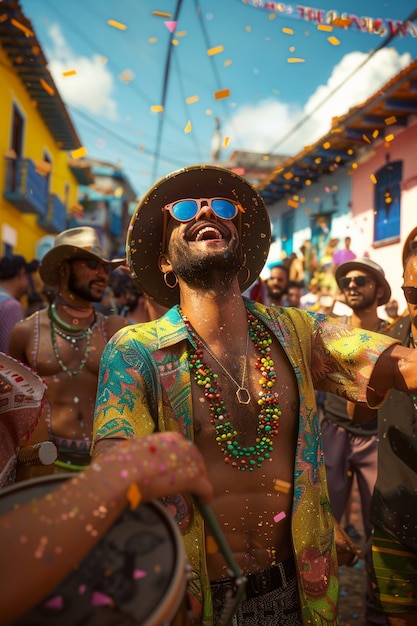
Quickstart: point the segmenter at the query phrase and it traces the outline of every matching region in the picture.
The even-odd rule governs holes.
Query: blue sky
[[[275,3],[293,14],[269,11],[252,0],[182,0],[178,23],[172,27],[178,0],[73,0],[69,2],[54,0],[20,0],[24,11],[31,21],[48,60],[50,69],[89,157],[116,163],[122,167],[139,197],[158,179],[176,169],[192,163],[212,162],[216,119],[220,119],[220,160],[224,161],[236,150],[292,155],[328,131],[332,117],[341,115],[370,96],[417,56],[417,38],[409,34],[397,37],[367,60],[386,37],[361,31],[351,23],[347,28],[333,27],[332,31],[319,29],[313,19],[302,19],[296,7],[312,6],[323,11],[385,20],[403,21],[417,9],[417,0],[378,1],[374,0],[318,0],[312,5]],[[227,98],[217,99],[215,94],[222,90],[231,90]],[[109,19],[125,26],[124,30],[107,24]],[[307,121],[294,133],[295,124],[307,117]],[[153,110],[164,103],[163,113]],[[167,61],[169,47],[171,51],[169,67]]]

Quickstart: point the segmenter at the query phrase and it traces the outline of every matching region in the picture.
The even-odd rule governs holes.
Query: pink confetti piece
[[[91,604],[94,606],[101,606],[110,605],[113,603],[112,599],[108,596],[102,593],[95,591],[92,593]]]
[[[177,25],[177,21],[165,21],[164,23],[168,30],[172,33],[175,31]]]
[[[135,580],[143,578],[147,576],[147,574],[145,571],[141,570],[134,570],[133,575],[133,577]]]
[[[83,595],[86,591],[87,590],[87,586],[85,584],[81,584],[78,589],[78,591],[79,595]]]
[[[277,523],[281,521],[286,518],[286,513],[283,511],[274,516],[274,522]]]
[[[62,596],[56,596],[54,597],[49,599],[45,604],[46,607],[58,610],[61,610],[63,607],[63,601]]]

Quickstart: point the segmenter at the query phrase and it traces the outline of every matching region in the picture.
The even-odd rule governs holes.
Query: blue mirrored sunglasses
[[[168,204],[164,207],[164,210],[169,212],[174,219],[180,222],[187,222],[194,219],[203,207],[201,205],[202,201],[206,201],[208,206],[218,218],[229,220],[234,219],[238,212],[239,205],[230,199],[220,198],[209,198],[205,199],[184,199]]]

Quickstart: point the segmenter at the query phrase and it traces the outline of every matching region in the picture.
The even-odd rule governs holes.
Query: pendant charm
[[[251,397],[250,393],[248,389],[243,387],[239,387],[236,392],[236,396],[239,403],[244,405],[248,405],[250,403]]]

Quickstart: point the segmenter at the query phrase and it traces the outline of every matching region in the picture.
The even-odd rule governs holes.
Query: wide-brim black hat
[[[84,227],[78,227],[66,230],[59,234],[55,239],[53,247],[45,254],[41,261],[39,272],[42,281],[48,285],[55,286],[59,285],[59,270],[60,264],[73,258],[93,258],[98,260],[102,263],[109,266],[110,272],[125,262],[124,258],[110,260],[105,258],[98,235],[95,229],[91,227],[86,226]]]
[[[411,249],[417,247],[417,227],[415,227],[408,235],[404,243],[402,253],[402,257],[403,269],[404,267],[410,253]]]
[[[231,171],[223,168],[211,165],[193,165],[174,172],[163,178],[150,188],[139,203],[132,217],[128,231],[126,247],[127,258],[131,272],[142,292],[165,307],[170,307],[179,303],[179,290],[177,285],[173,290],[165,284],[159,265],[159,257],[161,253],[164,215],[163,207],[169,203],[180,199],[222,197],[238,201],[243,209],[234,220],[239,232],[239,236],[246,258],[246,266],[249,271],[244,273],[245,282],[240,283],[242,291],[249,287],[259,275],[266,261],[271,241],[271,230],[269,216],[263,199],[248,181]]]
[[[342,263],[336,268],[335,275],[336,282],[339,284],[339,280],[352,270],[359,270],[370,274],[374,279],[379,287],[383,287],[383,295],[378,300],[378,307],[385,304],[391,299],[391,288],[385,277],[384,269],[374,261],[366,257],[362,258],[358,258]]]

